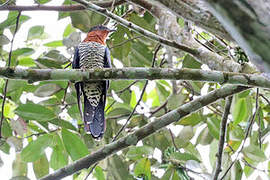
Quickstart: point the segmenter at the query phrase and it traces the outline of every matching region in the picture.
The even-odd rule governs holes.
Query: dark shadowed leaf
[[[221,120],[218,118],[213,116],[214,117],[207,118],[207,122],[208,128],[210,133],[214,138],[219,139],[220,122]]]
[[[33,168],[36,178],[38,179],[48,174],[49,174],[49,164],[46,154],[44,153],[39,159],[33,162]]]
[[[52,136],[48,134],[46,134],[42,136],[39,136],[36,140],[32,141],[22,150],[21,154],[22,160],[28,162],[32,162],[38,160],[44,153],[46,148],[51,145],[52,141]]]
[[[85,155],[89,154],[88,150],[86,146],[80,138],[75,134],[65,129],[62,129],[62,137],[64,145],[68,153],[73,161],[74,161],[85,156]]]
[[[70,15],[72,23],[73,26],[85,32],[88,32],[92,26],[93,26],[104,23],[105,17],[96,13],[92,11],[78,11],[76,12],[71,12]]]

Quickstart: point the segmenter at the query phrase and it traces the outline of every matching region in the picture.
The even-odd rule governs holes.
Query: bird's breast
[[[80,60],[80,68],[83,69],[99,68],[103,68],[104,66],[104,59],[106,46],[102,44],[95,42],[83,42],[78,45]]]

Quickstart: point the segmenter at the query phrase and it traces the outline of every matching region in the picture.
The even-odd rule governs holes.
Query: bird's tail
[[[101,98],[99,102],[98,106],[95,107],[91,105],[89,101],[85,95],[84,98],[84,117],[85,131],[91,133],[92,137],[98,139],[102,137],[105,131],[105,126],[106,126],[105,122],[104,111],[105,103],[103,99]]]

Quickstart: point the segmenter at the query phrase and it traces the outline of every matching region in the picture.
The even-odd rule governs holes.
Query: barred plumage
[[[104,58],[106,46],[96,42],[81,42],[78,47],[80,60],[80,69],[87,70],[87,69],[96,68],[103,68],[104,66]],[[100,82],[92,82],[90,83],[84,83],[84,87],[83,89],[84,93],[92,106],[97,107],[101,97],[102,92],[102,88],[106,87],[102,87],[102,83]]]
[[[79,108],[83,118],[86,132],[89,132],[95,138],[101,138],[105,131],[105,122],[104,111],[106,99],[106,95],[109,84],[109,80],[99,81],[79,82],[75,83],[75,88],[77,93],[77,97]],[[110,56],[109,48],[105,46],[105,40],[107,36],[109,31],[107,27],[101,26],[97,26],[92,29],[88,34],[84,41],[79,44],[75,51],[72,67],[78,69],[87,70],[93,68],[111,68]],[[81,100],[81,94],[84,98],[84,110],[82,113]]]

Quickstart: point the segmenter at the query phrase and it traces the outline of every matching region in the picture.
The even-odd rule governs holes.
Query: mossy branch
[[[206,82],[214,82],[222,84],[228,83],[229,84],[234,84],[246,86],[253,86],[257,87],[270,88],[270,80],[265,77],[261,75],[255,74],[247,74],[227,72],[192,69],[155,68],[125,68],[117,69],[113,68],[97,69],[92,69],[88,71],[75,70],[53,69],[34,69],[14,68],[0,67],[0,77],[11,79],[20,79],[27,80],[31,82],[39,81],[62,80],[69,80],[74,82],[78,81],[101,80],[107,79],[110,80],[152,80],[164,79],[173,80],[188,80]]]

